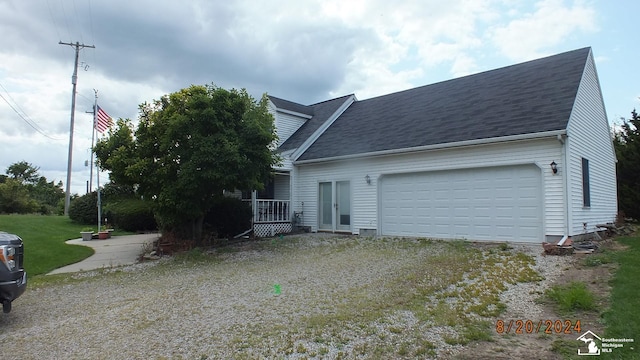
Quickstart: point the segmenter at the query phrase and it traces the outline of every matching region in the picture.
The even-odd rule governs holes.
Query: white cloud
[[[547,55],[549,50],[567,41],[568,37],[580,32],[593,32],[597,30],[595,10],[582,1],[570,1],[570,5],[566,5],[564,0],[544,0],[536,3],[534,12],[524,14],[517,18],[512,19],[508,24],[494,27],[490,33],[490,37],[495,46],[505,55],[515,61],[523,61]]]
[[[497,2],[487,1],[483,2],[460,0],[449,1],[446,6],[439,1],[410,1],[399,3],[384,1],[352,2],[345,8],[342,1],[324,1],[323,9],[325,14],[339,19],[347,26],[365,28],[375,36],[361,44],[347,68],[344,80],[337,90],[331,92],[336,95],[354,92],[361,98],[383,94],[416,86],[433,67],[449,62],[451,75],[465,75],[477,70],[478,67],[471,53],[482,46],[482,34],[479,30],[479,26],[498,17],[492,7]]]

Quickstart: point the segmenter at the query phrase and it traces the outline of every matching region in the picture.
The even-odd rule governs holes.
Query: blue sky
[[[79,42],[96,46],[80,53],[73,160],[72,191],[83,195],[90,171],[83,165],[90,155],[91,133],[91,116],[85,113],[93,104],[94,89],[98,89],[100,106],[114,117],[137,119],[137,105],[193,84],[213,83],[226,88],[245,88],[256,97],[266,93],[304,104],[309,104],[352,93],[362,99],[467,75],[587,46],[592,46],[609,120],[613,123],[629,117],[632,109],[640,107],[639,60],[637,16],[640,12],[640,1],[543,0],[537,1],[513,0],[424,0],[393,2],[378,0],[185,1],[63,0],[0,1],[0,93],[5,100],[0,99],[0,172],[4,173],[9,164],[25,160],[39,167],[41,174],[54,181],[66,181],[73,60],[74,50],[57,42]]]

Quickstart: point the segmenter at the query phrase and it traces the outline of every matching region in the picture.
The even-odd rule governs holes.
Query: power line
[[[67,30],[69,37],[70,40],[71,38],[71,34],[69,24],[67,20],[67,17],[66,12],[64,6],[64,2],[61,1],[60,3],[62,8],[64,20]]]
[[[91,0],[88,1],[89,13],[89,17],[90,29],[91,39],[94,43],[95,41],[95,37],[93,23],[92,9]],[[90,53],[92,53],[94,64],[96,63],[95,49]]]
[[[5,87],[0,83],[0,87],[7,93],[7,95],[16,106],[25,116],[25,117],[29,118],[29,120],[33,121],[37,126],[36,122],[30,119],[30,118],[26,113],[12,97],[11,95]],[[19,113],[18,115],[20,115]],[[6,99],[5,100],[6,102]]]
[[[76,1],[74,0],[73,1],[73,5],[75,16],[76,24],[78,28],[78,30],[80,34],[80,38],[82,42],[84,42],[83,37],[82,31],[82,27],[80,23],[80,17],[79,17],[76,5]]]
[[[39,127],[35,121],[31,120],[29,116],[20,107],[11,96],[4,86],[3,87],[1,83],[0,86],[7,94],[9,98],[13,101],[16,106],[15,108],[1,93],[0,98],[2,98],[20,118],[24,121],[31,127],[39,133],[44,136],[50,139],[59,141],[64,139],[59,138],[55,138],[45,133],[43,129]],[[17,110],[20,109],[21,113]]]
[[[53,23],[55,29],[59,39],[61,40],[61,38],[57,23],[56,24],[55,18],[53,15],[49,1],[50,0],[46,0],[49,13]]]

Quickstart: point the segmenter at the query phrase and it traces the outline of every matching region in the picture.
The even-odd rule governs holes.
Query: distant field
[[[80,238],[80,232],[86,225],[75,224],[66,216],[18,215],[0,215],[0,231],[3,231],[16,234],[23,239],[25,246],[24,265],[29,277],[46,273],[54,269],[83,260],[93,254],[93,249],[88,247],[64,244],[66,240]]]

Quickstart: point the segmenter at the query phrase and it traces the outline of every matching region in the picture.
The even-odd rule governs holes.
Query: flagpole
[[[99,160],[96,160],[95,164],[96,168],[97,193],[97,211],[98,229],[99,233],[101,229],[101,195],[99,177],[99,171],[100,173],[99,164]],[[94,131],[93,129],[94,135],[97,130],[97,118],[98,114],[97,95],[97,89],[96,92],[96,96],[94,112]],[[93,156],[93,145],[92,147],[92,158]]]
[[[97,112],[97,108],[98,90],[94,89],[95,97],[93,111],[93,119],[92,134],[91,149],[90,172],[89,191],[87,192],[92,193],[93,175],[94,153],[93,149],[94,145],[96,130]]]
[[[95,118],[94,122],[95,126],[95,131],[103,132],[111,126],[112,122],[111,117],[98,106],[97,101],[97,91],[96,89],[95,114]],[[95,163],[96,169],[97,191],[97,207],[98,227],[98,231],[102,230],[101,229],[101,193],[99,177],[100,171],[99,163],[99,159],[96,159]],[[93,150],[92,153],[93,156]]]
[[[98,227],[98,232],[100,232],[101,228],[101,194],[100,190],[99,173],[98,161],[96,161],[96,169],[97,189],[97,207]]]

